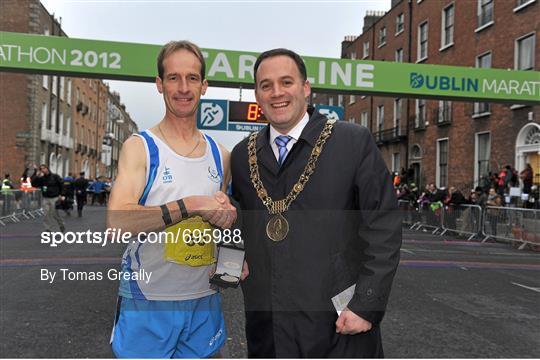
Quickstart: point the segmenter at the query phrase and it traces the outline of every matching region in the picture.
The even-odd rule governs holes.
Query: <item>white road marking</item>
[[[415,255],[414,254],[414,252],[410,250],[402,248],[400,250],[409,254]]]
[[[540,287],[531,287],[517,283],[513,282],[510,282],[513,284],[517,286],[519,286],[536,292],[540,292]]]

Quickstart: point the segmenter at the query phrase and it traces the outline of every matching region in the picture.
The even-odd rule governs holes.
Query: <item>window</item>
[[[60,95],[59,93],[60,97],[61,100],[65,100],[64,85],[65,78],[62,75],[59,79],[60,91],[59,89]]]
[[[404,14],[402,13],[396,17],[396,35],[400,34],[404,29]]]
[[[491,23],[493,20],[493,0],[478,0],[478,27],[480,28]]]
[[[46,129],[48,128],[47,123],[48,117],[47,119],[48,111],[48,107],[47,103],[43,103],[42,107],[41,120],[41,127],[42,129]]]
[[[63,135],[65,135],[64,122],[64,116],[62,112],[60,110],[59,115],[59,129],[58,133],[62,136]]]
[[[440,124],[447,124],[451,122],[452,116],[452,105],[451,101],[439,101],[439,105],[437,117],[437,122]]]
[[[381,27],[383,28],[379,29],[379,47],[380,47],[386,44],[386,40],[387,32],[386,27]]]
[[[355,95],[350,95],[349,98],[349,104],[351,104],[355,103]]]
[[[364,42],[363,45],[363,59],[367,58],[369,55],[369,42]]]
[[[421,61],[427,58],[428,52],[428,25],[427,21],[426,21],[419,25],[418,30],[418,42],[417,61]]]
[[[484,54],[477,57],[476,62],[476,67],[479,68],[491,68],[491,59],[492,55],[491,52],[489,52]],[[490,110],[490,108],[489,103],[484,102],[480,103],[479,102],[475,102],[473,106],[473,116],[476,115],[480,115],[489,114]]]
[[[399,98],[394,100],[394,120],[395,136],[399,136],[400,134],[400,124],[401,120],[402,104],[402,100]]]
[[[437,141],[437,151],[436,186],[439,188],[448,186],[448,139],[441,139]]]
[[[328,100],[328,104],[329,106],[333,106],[334,104],[334,100],[333,96],[330,96]]]
[[[343,106],[343,96],[342,94],[338,94],[338,106],[341,106],[339,107]]]
[[[490,166],[490,133],[477,133],[475,141],[475,185],[478,185],[483,177],[489,176]]]
[[[449,46],[453,44],[454,24],[454,3],[443,9],[442,18],[442,22],[441,43],[441,47],[444,48]]]
[[[386,26],[383,26],[383,27],[379,29],[379,47],[380,47],[386,44]]]
[[[67,92],[66,96],[67,98],[67,102],[70,106],[71,105],[71,101],[72,87],[72,81],[70,78],[67,82]]]
[[[426,117],[426,100],[422,99],[417,99],[416,102],[416,111],[415,122],[414,124],[415,128],[423,128],[425,127]]]
[[[355,123],[356,122],[355,118],[351,116],[352,117],[349,117],[348,121],[351,123]]]
[[[42,84],[43,88],[48,89],[49,76],[47,75],[43,75],[42,78]]]
[[[515,70],[533,70],[534,66],[535,38],[535,34],[533,33],[520,38],[516,41],[515,56]]]
[[[57,85],[58,77],[56,76],[52,76],[52,81],[51,90],[54,95],[57,95]]]
[[[368,113],[366,112],[362,112],[361,115],[361,125],[367,128],[368,128]]]
[[[57,111],[56,113],[56,108],[52,108],[51,115],[51,126],[50,128],[52,132],[55,132],[56,130],[56,117]]]
[[[513,10],[514,13],[521,10],[529,5],[534,3],[537,0],[517,0],[516,2],[516,6]]]
[[[392,156],[392,172],[400,172],[400,166],[401,168],[400,161],[400,153],[393,153]]]
[[[356,52],[351,52],[350,57],[351,60],[355,60],[356,58]]]
[[[385,106],[381,105],[377,107],[377,131],[380,132],[384,129],[384,107]]]
[[[398,62],[403,62],[403,50],[404,49],[400,48],[396,50],[395,55],[395,61]]]

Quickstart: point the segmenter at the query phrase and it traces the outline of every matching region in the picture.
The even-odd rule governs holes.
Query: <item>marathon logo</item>
[[[499,80],[489,79],[483,79],[481,80],[473,78],[449,76],[431,76],[415,72],[410,73],[410,86],[414,89],[420,89],[425,88],[431,90],[463,92],[472,92],[490,94],[515,95],[519,96],[523,95],[536,96],[540,95],[540,81]]]

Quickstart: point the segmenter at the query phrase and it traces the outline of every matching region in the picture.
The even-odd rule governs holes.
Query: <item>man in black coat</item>
[[[42,164],[37,172],[31,178],[31,183],[33,187],[40,188],[42,193],[42,206],[45,213],[43,223],[46,232],[51,232],[54,221],[59,225],[60,231],[65,232],[65,225],[56,208],[56,204],[58,200],[65,200],[61,195],[63,191],[63,180],[59,175],[52,173],[47,165]]]
[[[242,209],[242,232],[250,275],[242,284],[246,310],[246,331],[249,357],[383,357],[379,323],[383,317],[398,262],[401,242],[401,221],[390,175],[369,131],[355,124],[330,121],[305,103],[310,91],[304,63],[298,55],[287,49],[276,49],[261,54],[255,64],[255,95],[271,125],[238,144],[232,152],[233,195]],[[338,315],[331,299],[353,285],[357,286],[352,297],[341,299],[346,308]]]
[[[87,199],[87,189],[89,185],[88,181],[85,177],[85,172],[80,172],[79,177],[75,180],[74,185],[75,194],[76,198],[77,204],[78,217],[82,217],[83,208],[86,203]]]

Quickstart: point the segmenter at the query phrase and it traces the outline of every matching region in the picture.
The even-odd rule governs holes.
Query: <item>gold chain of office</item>
[[[335,120],[329,119],[318,138],[303,172],[296,183],[291,190],[287,197],[278,201],[274,201],[268,194],[260,178],[257,160],[256,149],[256,141],[257,133],[250,134],[248,145],[248,153],[250,172],[250,177],[258,196],[267,208],[271,215],[280,214],[288,210],[290,205],[303,190],[310,177],[314,172],[316,167],[316,163],[320,155],[327,140],[331,135]]]

